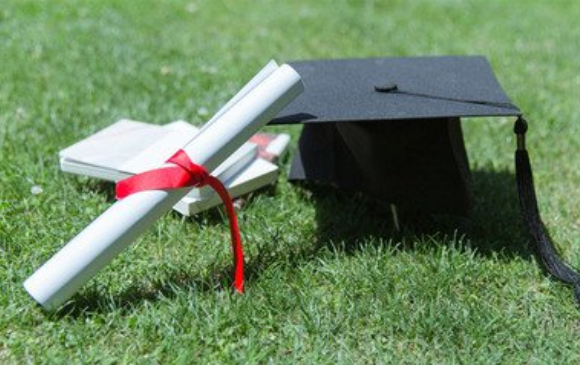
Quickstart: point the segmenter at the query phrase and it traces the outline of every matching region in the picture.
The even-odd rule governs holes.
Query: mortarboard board
[[[290,181],[311,181],[334,186],[344,190],[361,192],[379,201],[391,204],[408,213],[438,213],[468,216],[471,208],[470,172],[461,129],[460,117],[479,117],[516,116],[515,132],[518,138],[518,148],[516,152],[516,176],[521,209],[536,253],[546,270],[564,282],[574,285],[576,298],[580,301],[580,276],[560,259],[539,216],[528,155],[525,146],[526,123],[520,110],[511,101],[502,89],[486,59],[480,56],[445,56],[438,57],[381,58],[298,61],[290,63],[301,75],[305,88],[305,92],[284,109],[270,124],[303,123],[303,127],[289,175]]]

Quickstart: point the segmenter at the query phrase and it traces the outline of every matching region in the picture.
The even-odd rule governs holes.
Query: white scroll
[[[24,282],[24,287],[33,298],[47,310],[57,308],[67,300],[83,285],[166,212],[170,210],[191,188],[164,191],[160,190],[145,191],[131,195],[113,205],[74,238]],[[205,166],[208,171],[212,171],[264,125],[275,116],[291,101],[302,92],[303,88],[299,75],[288,65],[277,66],[271,62],[217,113],[183,149],[194,163]]]

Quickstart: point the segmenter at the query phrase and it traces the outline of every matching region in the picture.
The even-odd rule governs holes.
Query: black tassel
[[[528,154],[525,145],[525,136],[527,129],[527,122],[520,116],[515,124],[514,132],[517,136],[517,143],[518,147],[515,153],[516,172],[516,176],[520,205],[523,218],[527,226],[532,244],[536,255],[547,272],[562,281],[573,286],[576,303],[580,305],[580,274],[564,262],[555,248],[539,213],[535,191],[531,166]]]

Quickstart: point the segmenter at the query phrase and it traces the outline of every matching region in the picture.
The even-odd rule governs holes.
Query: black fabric
[[[302,77],[306,90],[273,120],[271,124],[355,121],[422,119],[453,117],[496,116],[511,116],[520,114],[519,109],[512,104],[495,77],[486,58],[479,56],[442,56],[434,57],[385,58],[300,61],[290,63]],[[383,85],[396,85],[397,92],[384,92]]]
[[[272,120],[271,124],[304,123],[297,154],[293,162],[289,178],[294,181],[306,180],[327,183],[342,189],[360,191],[383,202],[396,204],[399,208],[424,213],[448,213],[468,217],[471,203],[469,197],[469,170],[459,123],[460,117],[487,116],[519,116],[520,112],[503,91],[485,58],[480,56],[446,56],[438,57],[382,58],[302,61],[290,62],[303,79],[305,91]]]
[[[468,216],[471,206],[470,174],[458,117],[431,120],[429,124],[421,120],[390,121],[387,125],[382,121],[359,123],[318,123],[305,125],[298,144],[298,151],[294,158],[289,179],[293,181],[306,180],[329,184],[344,190],[359,191],[386,203],[393,203],[406,212],[439,213]]]

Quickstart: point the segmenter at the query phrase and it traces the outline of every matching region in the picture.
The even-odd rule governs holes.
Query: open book
[[[178,121],[162,126],[124,119],[59,152],[61,170],[66,172],[93,177],[115,182],[135,174],[159,167],[181,147],[193,138],[198,132],[197,128],[184,121]],[[275,135],[259,134],[251,138],[258,143],[246,142],[211,173],[222,181],[232,197],[237,197],[276,182],[279,168],[274,163],[267,161],[274,159],[285,151],[289,142],[289,136],[285,134]],[[174,206],[175,210],[186,216],[192,215],[220,204],[220,199],[209,187],[193,188],[190,193]]]

